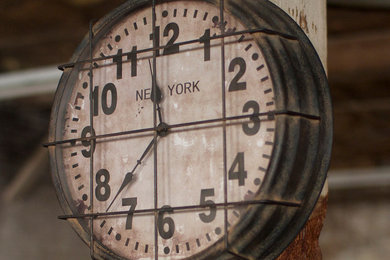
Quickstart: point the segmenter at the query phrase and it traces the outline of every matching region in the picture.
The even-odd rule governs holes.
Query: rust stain
[[[322,255],[321,250],[319,244],[319,238],[323,225],[326,213],[327,207],[328,196],[320,197],[320,198],[311,216],[308,221],[304,227],[293,242],[289,245],[277,259],[278,260],[294,260],[299,259],[306,260],[322,260]]]
[[[303,10],[299,12],[299,24],[302,29],[307,33],[309,33],[309,29],[307,19],[307,17]]]
[[[294,8],[288,8],[288,12],[291,16],[291,17],[297,21],[302,29],[303,30],[307,33],[309,33],[309,28],[307,18],[307,16],[303,10],[298,11],[298,7]],[[312,30],[313,30],[317,31],[317,27],[312,22]]]
[[[76,200],[78,201],[74,201],[75,204],[77,208],[77,210],[80,214],[84,214],[86,209],[89,207],[83,203],[85,202],[81,200]]]
[[[312,31],[313,29],[316,33],[318,31],[317,27],[314,23],[313,21],[312,23]]]

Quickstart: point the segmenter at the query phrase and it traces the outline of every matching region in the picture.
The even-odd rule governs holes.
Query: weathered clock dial
[[[298,232],[314,204],[325,177],[326,165],[311,171],[318,160],[328,160],[329,147],[317,153],[325,153],[324,157],[318,159],[306,154],[317,148],[324,135],[321,123],[322,109],[304,104],[296,111],[283,99],[293,97],[280,82],[278,73],[288,77],[291,72],[277,66],[272,56],[280,58],[281,54],[269,52],[262,42],[268,40],[291,44],[297,49],[298,37],[276,28],[272,30],[265,21],[259,20],[263,27],[257,27],[239,14],[245,11],[236,6],[239,1],[226,1],[225,5],[209,1],[130,1],[97,24],[90,34],[88,42],[82,43],[71,64],[65,66],[53,110],[50,145],[54,179],[65,214],[76,230],[91,247],[91,256],[98,258],[129,259],[216,259],[259,257],[273,247],[259,239],[260,249],[248,249],[256,239],[257,228],[265,234],[277,226],[288,226],[297,214],[300,218],[292,232]],[[273,11],[280,11],[266,1],[241,1],[264,6]],[[271,256],[279,253],[288,242],[282,242]],[[324,93],[317,93],[319,102],[323,102]],[[300,82],[301,76],[291,75],[291,79]],[[280,230],[275,230],[274,236],[284,236]],[[283,154],[304,158],[282,158]],[[317,73],[324,78],[321,67]],[[317,88],[324,88],[322,80]],[[287,170],[293,171],[290,179]]]

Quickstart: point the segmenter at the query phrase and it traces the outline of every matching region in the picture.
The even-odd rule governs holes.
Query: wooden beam
[[[329,76],[332,80],[341,81],[358,81],[367,80],[365,81],[375,80],[378,76],[383,77],[390,78],[389,72],[390,64],[390,30],[383,30],[371,32],[364,31],[357,33],[353,33],[330,37],[328,42],[329,52],[328,60],[329,68]]]

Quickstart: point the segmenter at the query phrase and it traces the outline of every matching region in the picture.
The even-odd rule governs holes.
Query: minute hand
[[[154,138],[153,138],[141,156],[132,170],[132,171],[127,173],[119,189],[114,198],[106,210],[107,213],[108,211],[118,196],[125,187],[132,181],[134,174],[135,171],[139,165],[140,165],[147,154],[151,149],[156,139]]]

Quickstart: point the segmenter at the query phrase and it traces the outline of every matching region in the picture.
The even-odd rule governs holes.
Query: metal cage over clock
[[[53,179],[64,215],[59,217],[68,220],[79,235],[91,247],[91,257],[98,259],[274,259],[286,248],[304,225],[315,205],[325,181],[330,158],[332,138],[332,117],[330,96],[325,73],[318,55],[303,31],[291,18],[275,5],[266,0],[184,1],[158,1],[137,0],[128,1],[95,24],[77,49],[70,63],[59,67],[64,71],[55,96],[50,126],[49,147]]]

